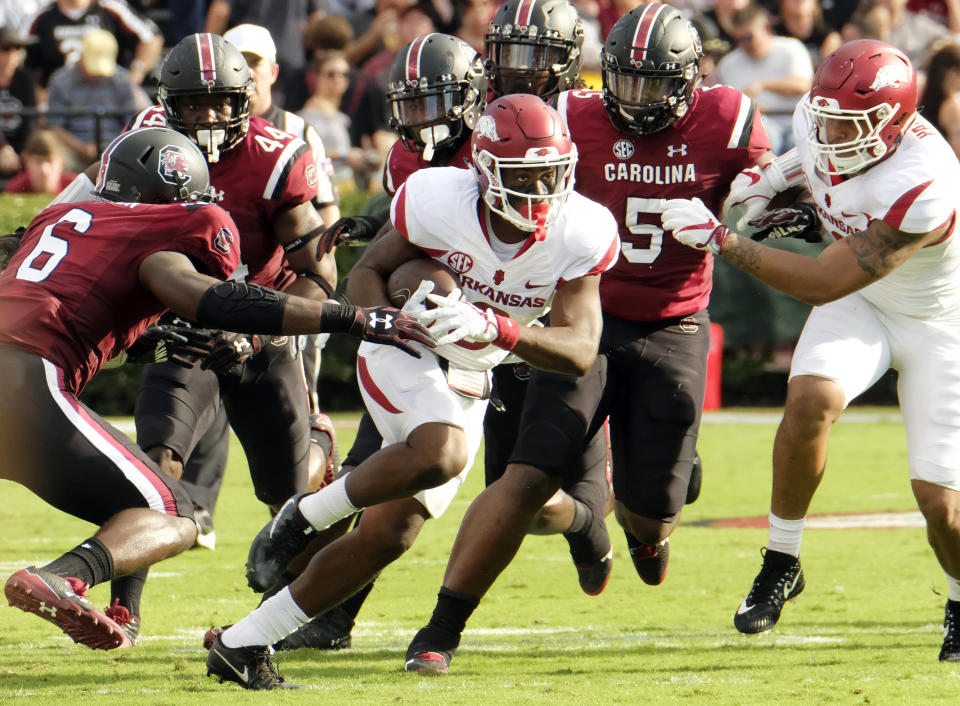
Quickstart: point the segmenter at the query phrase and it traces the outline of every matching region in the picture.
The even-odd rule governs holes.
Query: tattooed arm
[[[731,232],[723,243],[720,256],[734,265],[780,291],[809,304],[818,305],[833,301],[860,289],[885,276],[901,265],[920,248],[938,241],[946,232],[946,227],[922,234],[904,233],[876,219],[865,230],[831,244],[816,258],[772,248]]]

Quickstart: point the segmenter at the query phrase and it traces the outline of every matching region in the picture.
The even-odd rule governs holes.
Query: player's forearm
[[[511,351],[534,367],[548,371],[576,375],[584,375],[595,362],[599,344],[599,332],[595,335],[569,327],[559,326],[547,327],[521,327],[519,331],[519,340]]]
[[[351,269],[347,280],[346,291],[348,299],[355,304],[362,306],[380,306],[390,304],[389,300],[385,278],[372,268],[359,263]]]

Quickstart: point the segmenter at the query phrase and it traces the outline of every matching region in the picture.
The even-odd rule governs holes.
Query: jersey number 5
[[[655,216],[659,222],[659,216],[665,209],[666,199],[654,198],[628,197],[626,201],[625,223],[631,235],[644,236],[635,240],[639,242],[630,242],[634,239],[622,238],[621,247],[624,258],[630,263],[639,264],[649,264],[656,260],[662,249],[664,231],[657,225],[649,223],[641,223],[640,220],[644,215]]]
[[[17,271],[16,278],[32,282],[39,282],[47,278],[54,270],[66,255],[69,249],[68,241],[53,235],[54,229],[62,223],[69,223],[74,231],[81,234],[88,230],[92,221],[92,214],[74,207],[57,222],[46,227],[34,248],[21,264]]]

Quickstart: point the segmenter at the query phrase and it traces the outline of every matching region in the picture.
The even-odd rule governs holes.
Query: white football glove
[[[803,183],[803,174],[798,151],[795,147],[762,167],[754,166],[743,170],[732,181],[729,194],[722,205],[721,212],[722,221],[737,233],[752,236],[754,228],[748,222],[765,213],[772,198],[784,190]]]
[[[418,288],[414,291],[401,308],[402,311],[416,317],[421,313],[427,311],[425,301],[427,297],[433,290],[435,286],[434,282],[430,280],[422,280]]]
[[[461,291],[455,288],[448,296],[429,294],[426,298],[438,307],[416,315],[427,328],[438,345],[456,342],[465,338],[477,342],[492,342],[499,337],[499,328],[493,312],[489,310],[484,311],[462,298]]]
[[[674,239],[692,248],[719,255],[729,231],[697,197],[691,200],[683,199],[667,199],[661,218],[663,228],[672,232]]]

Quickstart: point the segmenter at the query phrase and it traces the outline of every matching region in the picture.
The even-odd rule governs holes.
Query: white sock
[[[292,597],[288,586],[268,599],[248,615],[222,633],[221,639],[226,647],[235,648],[241,646],[258,646],[271,645],[293,632],[309,621],[309,617],[301,610]]]
[[[948,599],[952,601],[960,601],[960,579],[954,578],[946,574],[948,586]]]
[[[770,512],[769,517],[769,535],[767,549],[799,557],[805,522],[805,518],[794,520],[783,519]]]
[[[346,474],[320,490],[302,498],[299,504],[300,511],[307,521],[317,530],[323,530],[339,520],[356,513],[359,509],[352,504],[346,492],[345,481],[350,474]]]

